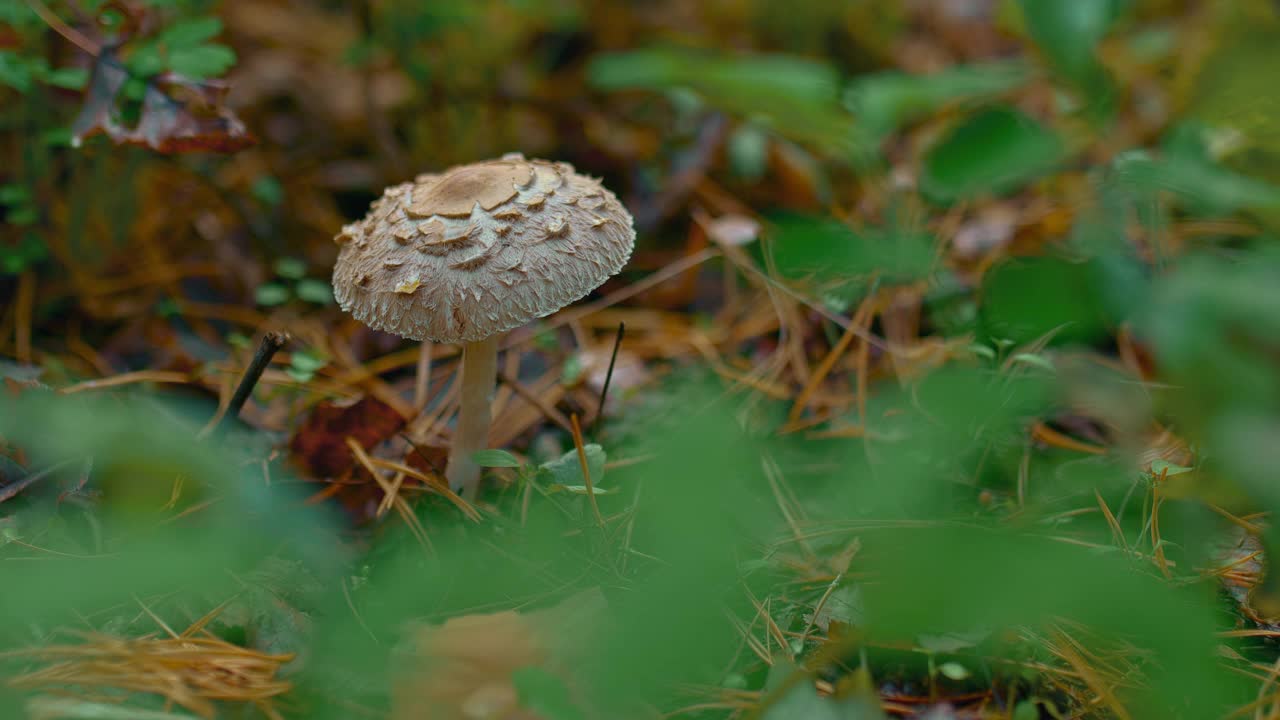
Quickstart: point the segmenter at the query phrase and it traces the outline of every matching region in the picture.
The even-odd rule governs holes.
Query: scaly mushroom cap
[[[635,235],[630,214],[610,191],[593,178],[577,174],[571,166],[509,154],[500,159],[456,167],[441,174],[423,174],[413,181],[388,188],[362,220],[345,226],[335,239],[341,246],[333,277],[334,296],[342,308],[370,327],[412,339],[449,343],[477,341],[548,315],[584,296],[622,269],[632,253]]]

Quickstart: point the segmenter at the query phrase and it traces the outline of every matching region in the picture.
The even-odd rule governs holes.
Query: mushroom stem
[[[463,348],[461,372],[460,407],[456,430],[451,445],[446,474],[450,486],[468,500],[474,499],[478,487],[481,468],[471,459],[475,451],[486,449],[491,419],[491,403],[496,381],[499,338],[495,335],[480,341],[466,343]]]

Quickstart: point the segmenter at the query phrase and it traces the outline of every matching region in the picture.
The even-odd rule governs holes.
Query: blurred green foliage
[[[1049,171],[1062,160],[1065,152],[1064,144],[1053,131],[1017,110],[1003,107],[992,107],[965,119],[954,127],[930,149],[923,162],[920,184],[925,195],[934,201],[943,204],[984,194],[1003,194],[1024,187],[1027,182]]]
[[[695,684],[781,693],[762,715],[769,720],[879,717],[857,698],[820,698],[810,683],[786,686],[787,673],[825,673],[848,657],[814,668],[816,608],[853,628],[849,652],[907,646],[927,658],[929,677],[1017,686],[1013,718],[1035,718],[1043,685],[1005,667],[1036,651],[1021,643],[996,644],[997,659],[971,651],[984,638],[1077,622],[1148,652],[1144,681],[1120,691],[1136,718],[1215,718],[1257,694],[1219,655],[1220,633],[1236,620],[1221,613],[1216,578],[1201,575],[1219,521],[1191,501],[1171,502],[1160,522],[1167,544],[1152,545],[1152,479],[1135,456],[1153,419],[1177,428],[1197,451],[1197,467],[1151,463],[1152,473],[1206,476],[1204,495],[1265,510],[1280,507],[1273,481],[1280,407],[1277,373],[1280,257],[1268,232],[1175,238],[1170,227],[1183,220],[1267,219],[1280,202],[1268,77],[1274,37],[1220,43],[1187,110],[1149,143],[1090,154],[1113,136],[1127,90],[1100,48],[1143,8],[1120,0],[1009,3],[1035,52],[1027,60],[961,64],[929,74],[893,69],[847,75],[851,63],[795,52],[691,49],[650,38],[633,49],[587,46],[582,97],[653,96],[686,120],[723,112],[732,120],[725,147],[736,182],[768,178],[778,138],[808,148],[821,179],[853,170],[872,196],[868,217],[849,223],[823,208],[760,207],[768,226],[746,255],[801,299],[842,313],[886,286],[920,284],[933,333],[965,351],[873,386],[863,406],[825,423],[862,430],[863,437],[814,438],[787,431],[788,402],[733,392],[703,368],[677,368],[609,423],[584,451],[596,494],[589,498],[577,451],[531,465],[498,448],[477,459],[512,482],[487,498],[497,510],[478,525],[428,501],[417,508],[432,541],[431,553],[392,530],[356,558],[337,541],[345,526],[294,495],[300,480],[269,454],[282,438],[240,427],[200,439],[213,408],[144,392],[98,397],[0,389],[0,437],[23,454],[23,471],[51,470],[50,485],[64,491],[89,467],[95,483],[116,490],[93,523],[47,496],[21,497],[0,541],[5,644],[37,643],[76,618],[112,618],[138,596],[168,595],[161,613],[179,625],[201,601],[235,595],[269,555],[303,568],[295,594],[316,620],[305,641],[310,661],[296,676],[306,717],[350,717],[332,696],[385,706],[388,655],[407,622],[488,608],[539,607],[580,588],[603,588],[611,622],[592,630],[579,677],[603,717],[631,717],[640,707],[677,708],[674,687]],[[88,206],[111,205],[125,235],[136,199],[128,187],[112,187],[107,161],[66,158],[64,123],[49,93],[84,86],[85,73],[48,64],[40,20],[18,4],[0,6],[0,17],[21,32],[19,48],[0,51],[0,82],[25,100],[3,122],[34,137],[0,189],[6,224],[18,230],[0,269],[15,274],[46,264],[50,189],[69,174],[70,245],[82,241]],[[491,11],[509,13],[548,35],[591,32],[586,5],[529,2],[496,4],[380,4],[346,60],[361,68],[388,63],[439,94],[498,87],[504,60],[530,49],[523,34],[478,33]],[[942,216],[991,203],[1027,204],[1044,188],[1086,190],[1054,202],[1082,204],[1029,255],[998,248],[980,279],[947,258]],[[169,12],[165,26],[126,56],[136,81],[169,70],[200,78],[220,76],[236,62],[207,3],[157,3]],[[1115,453],[1088,458],[1027,440],[1029,425],[1076,417],[1078,394],[1088,393],[1114,415]],[[304,258],[280,254],[252,290],[257,306],[319,311],[333,299]],[[1158,384],[1078,361],[1078,355],[1111,353],[1122,328],[1149,346]],[[799,48],[820,44],[822,26],[845,9],[829,2],[794,9],[760,2],[752,19],[783,17]],[[729,620],[755,619],[766,596],[772,621],[797,644],[773,644],[774,668],[736,653],[742,630]],[[551,718],[573,718],[578,711],[560,679],[530,670],[513,678],[522,699]],[[292,189],[256,166],[246,173],[244,200],[273,212],[290,207]],[[460,152],[417,117],[395,136],[414,158]],[[430,49],[458,33],[505,52],[459,69]],[[794,553],[825,561],[855,540],[860,550],[830,583],[798,579]],[[1014,96],[1034,82],[1076,96],[1094,124],[1069,132],[1072,104],[1017,103]],[[891,179],[899,135],[931,123],[940,130],[911,157],[913,177]],[[307,384],[332,360],[320,347],[292,352],[286,373]],[[786,481],[812,533],[797,532],[780,506],[779,477]],[[476,125],[461,103],[441,127]],[[1166,579],[1149,560],[1158,549],[1175,560]],[[212,163],[191,162],[190,172],[208,180]],[[939,296],[951,303],[952,321],[940,318]],[[1115,512],[1115,528],[1100,517],[1099,502]],[[555,51],[522,65],[548,68]],[[607,470],[609,458],[645,458]]]

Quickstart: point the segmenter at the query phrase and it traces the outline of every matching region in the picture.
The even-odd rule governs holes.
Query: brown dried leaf
[[[116,47],[104,46],[94,62],[84,104],[72,127],[74,145],[78,146],[87,138],[97,134],[105,134],[118,144],[146,146],[165,154],[209,151],[223,153],[235,152],[257,143],[237,116],[224,104],[228,86],[223,82],[211,80],[196,82],[171,73],[156,76],[147,82],[139,122],[132,130],[117,123],[118,97],[130,75],[118,57]]]
[[[344,439],[352,436],[364,449],[370,449],[391,437],[405,426],[406,421],[394,408],[371,396],[365,396],[353,404],[346,405],[330,402],[319,403],[291,440],[290,448],[294,461],[314,478],[336,477],[350,470],[356,464]]]

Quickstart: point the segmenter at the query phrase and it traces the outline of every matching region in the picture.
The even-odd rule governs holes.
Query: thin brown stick
[[[30,269],[19,275],[15,304],[15,357],[20,363],[30,364],[32,360],[32,318],[34,309],[35,287],[35,275]]]
[[[61,394],[71,394],[84,391],[102,389],[144,382],[150,382],[174,384],[183,384],[191,382],[193,378],[188,373],[172,371],[161,371],[144,370],[125,373],[110,377],[86,381],[59,389],[57,392]]]
[[[502,383],[510,388],[517,395],[538,409],[549,419],[567,432],[573,433],[571,421],[552,405],[547,402],[516,379],[505,372],[499,372],[499,378]]]
[[[200,436],[203,437],[215,431],[227,416],[237,417],[244,406],[275,355],[290,339],[288,333],[278,332],[268,332],[264,336],[250,363],[245,370],[240,382],[225,409],[216,414],[201,431]]]
[[[598,525],[603,528],[605,523],[597,502],[585,450],[582,433],[576,412],[570,416],[573,437],[583,475],[589,501]]]
[[[77,30],[68,25],[39,0],[25,0],[28,7],[56,32],[64,38],[85,52],[94,57],[98,57],[101,51],[101,46]]]

